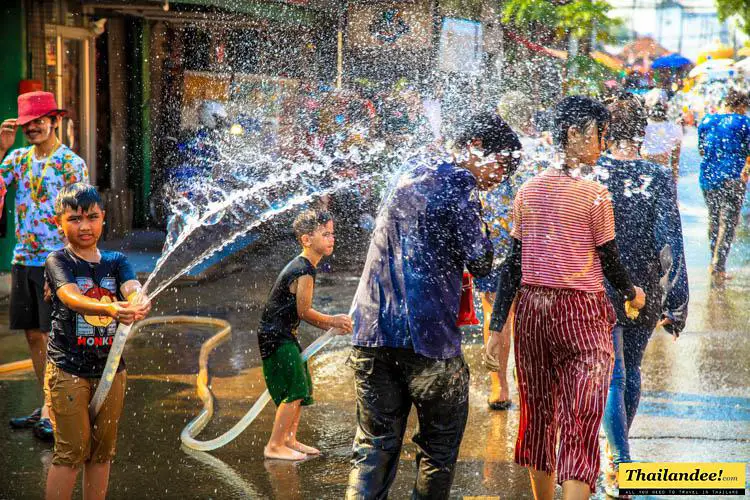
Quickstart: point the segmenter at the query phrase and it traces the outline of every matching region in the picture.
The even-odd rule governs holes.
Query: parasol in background
[[[651,67],[654,69],[672,68],[675,69],[680,68],[693,64],[690,60],[683,56],[677,53],[674,53],[669,55],[660,57],[653,61]]]

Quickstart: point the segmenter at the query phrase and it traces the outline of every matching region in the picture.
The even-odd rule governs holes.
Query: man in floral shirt
[[[65,245],[56,225],[54,205],[58,192],[63,186],[79,182],[88,182],[88,171],[84,161],[58,140],[55,132],[65,111],[58,108],[53,94],[48,92],[32,92],[18,96],[18,118],[5,120],[0,127],[0,156],[3,160],[0,169],[0,212],[3,207],[6,193],[11,184],[16,183],[15,210],[16,243],[12,265],[12,284],[10,302],[10,329],[25,330],[33,364],[39,383],[43,386],[48,335],[51,325],[51,307],[44,299],[44,266],[47,255]],[[29,416],[11,419],[10,425],[15,428],[32,428],[39,439],[52,440],[53,436],[47,408],[43,405]],[[16,131],[20,126],[30,146],[8,152],[15,140]]]

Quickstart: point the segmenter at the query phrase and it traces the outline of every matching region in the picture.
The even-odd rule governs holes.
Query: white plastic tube
[[[213,404],[208,405],[204,404],[204,408],[199,415],[187,424],[181,433],[180,438],[183,444],[192,449],[202,451],[211,451],[226,445],[242,433],[257,417],[271,399],[267,389],[244,416],[229,430],[216,438],[206,441],[200,441],[195,438],[205,427],[213,416]],[[328,344],[334,335],[332,328],[308,346],[302,353],[303,360],[307,360]]]
[[[89,406],[90,419],[92,423],[99,412],[108,394],[117,372],[125,345],[133,325],[125,325],[121,323],[118,327],[107,360],[103,373],[94,395],[91,400]]]
[[[220,331],[203,343],[199,356],[199,371],[196,384],[199,397],[202,399],[204,406],[200,413],[185,426],[180,436],[182,442],[185,446],[198,451],[211,451],[226,445],[242,433],[255,419],[271,399],[267,389],[238,423],[222,435],[207,441],[200,441],[195,438],[209,423],[214,413],[214,398],[208,386],[208,359],[211,352],[231,337],[231,325],[225,320],[214,318],[185,316],[150,317],[131,326],[119,325],[114,339],[103,375],[89,406],[91,418],[95,418],[104,402],[114,379],[128,337],[144,327],[156,324],[191,324],[217,327]],[[334,336],[333,328],[312,342],[302,353],[303,360],[307,360],[327,345]]]

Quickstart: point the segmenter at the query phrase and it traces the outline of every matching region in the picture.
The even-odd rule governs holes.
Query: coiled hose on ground
[[[158,324],[187,324],[216,327],[219,331],[203,343],[199,356],[199,370],[196,383],[198,394],[204,405],[200,413],[185,426],[180,435],[182,443],[192,449],[202,451],[211,451],[226,445],[242,433],[255,419],[271,399],[267,389],[238,423],[222,435],[207,441],[201,441],[194,438],[209,424],[214,412],[214,398],[208,385],[208,359],[211,352],[231,337],[231,325],[225,320],[215,318],[187,316],[164,316],[145,319],[133,325],[127,326],[120,324],[110,351],[110,356],[99,386],[88,408],[92,416],[96,415],[105,400],[118,366],[127,338],[142,328]],[[317,339],[302,352],[303,359],[307,360],[328,344],[334,335],[332,328]]]

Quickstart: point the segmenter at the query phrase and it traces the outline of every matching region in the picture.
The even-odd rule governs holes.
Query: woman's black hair
[[[522,146],[517,135],[503,119],[495,113],[487,112],[473,116],[470,120],[468,125],[455,141],[461,145],[477,140],[481,141],[482,148],[486,154],[507,152],[510,156],[511,160],[506,172],[509,176],[516,169],[520,158],[519,154],[513,155],[514,152],[521,152]]]
[[[741,91],[734,89],[729,89],[727,94],[723,100],[724,105],[730,108],[747,107],[748,105],[748,95]]]
[[[55,203],[55,212],[58,217],[63,215],[66,208],[71,208],[74,212],[80,208],[85,212],[89,210],[93,205],[97,205],[104,211],[103,203],[96,187],[83,183],[75,183],[64,187],[58,193]]]
[[[568,132],[571,127],[576,127],[582,131],[595,122],[598,128],[599,137],[602,137],[604,130],[610,119],[610,114],[606,107],[600,102],[590,98],[582,96],[570,96],[561,100],[554,109],[554,118],[553,137],[556,144],[564,150],[567,146],[567,142]]]
[[[610,113],[610,122],[607,137],[607,141],[619,141],[626,140],[630,141],[641,140],[645,135],[645,130],[648,123],[646,110],[640,98],[632,93],[626,92],[622,92],[608,101],[608,110]]]
[[[664,121],[668,119],[666,106],[662,102],[658,102],[652,104],[648,109],[648,116],[654,120],[659,122]]]

